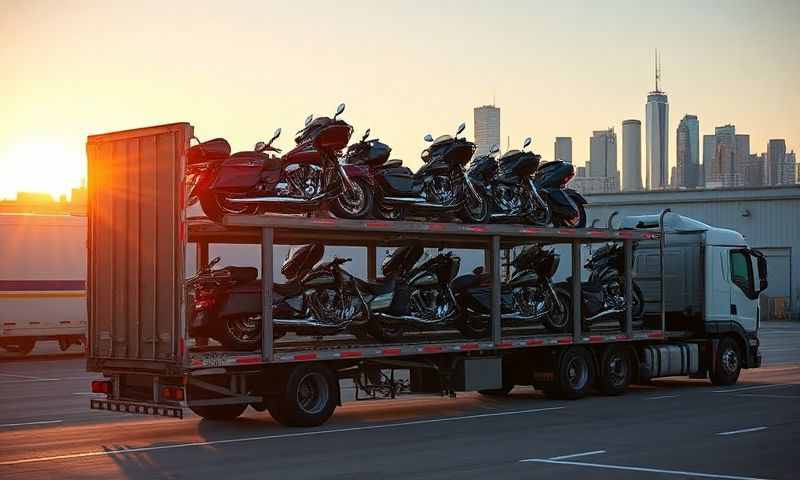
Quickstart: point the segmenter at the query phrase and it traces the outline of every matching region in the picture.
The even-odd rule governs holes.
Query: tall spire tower
[[[655,90],[650,92],[647,97],[646,110],[646,169],[646,189],[662,189],[667,187],[669,182],[668,155],[668,135],[667,128],[669,121],[669,108],[667,94],[661,90],[661,65],[659,53],[656,48],[655,53]]]

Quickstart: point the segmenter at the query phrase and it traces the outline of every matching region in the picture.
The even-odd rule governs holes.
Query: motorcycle
[[[306,118],[305,126],[295,137],[296,146],[281,158],[266,152],[281,153],[272,143],[280,136],[281,129],[277,129],[269,142],[258,142],[253,151],[240,152],[224,157],[226,143],[215,139],[213,146],[203,142],[190,148],[188,154],[189,173],[192,178],[192,187],[189,198],[197,197],[209,219],[220,221],[225,214],[258,214],[272,211],[283,213],[307,213],[319,210],[323,205],[343,195],[365,204],[363,211],[370,211],[372,199],[370,191],[356,191],[346,171],[338,161],[337,153],[347,145],[353,130],[349,124],[337,118],[345,110],[345,104],[340,104],[333,117]]]
[[[575,174],[572,165],[561,161],[549,162],[540,165],[541,156],[524,150],[532,143],[529,136],[525,141],[521,150],[509,150],[498,159],[494,159],[499,151],[499,145],[493,145],[488,154],[476,157],[470,164],[467,176],[488,201],[491,221],[527,223],[544,226],[548,225],[581,228],[586,225],[585,200],[579,193],[571,189],[566,189],[566,185]]]
[[[592,256],[586,262],[585,266],[590,272],[588,281],[581,284],[582,298],[582,315],[586,329],[593,322],[609,317],[616,319],[622,328],[625,329],[625,313],[627,306],[625,299],[624,282],[624,251],[621,244],[609,243],[596,250]],[[634,322],[641,320],[644,312],[644,298],[639,286],[634,281],[632,287],[632,314]],[[561,288],[570,291],[571,277],[561,284]]]
[[[379,218],[397,220],[410,216],[433,217],[448,217],[456,214],[464,223],[482,223],[488,219],[488,208],[482,195],[476,190],[471,181],[465,174],[464,168],[474,152],[475,144],[457,136],[465,130],[463,122],[458,128],[455,136],[443,135],[435,139],[428,133],[424,139],[432,144],[422,152],[421,157],[424,163],[415,174],[399,161],[386,162],[389,154],[372,156],[374,160],[369,163],[368,180],[375,188],[375,213]],[[380,146],[372,143],[370,149]]]
[[[425,253],[423,248],[417,245],[411,245],[398,248],[382,262],[383,282],[371,283],[359,280],[356,285],[362,293],[371,313],[369,331],[372,336],[382,341],[395,341],[401,338],[407,329],[435,329],[449,325],[458,314],[459,310],[449,284],[458,273],[460,266],[460,258],[449,252],[445,254],[440,253],[431,258]]]
[[[190,333],[194,336],[207,336],[213,338],[226,347],[239,350],[254,350],[260,347],[262,326],[261,285],[257,268],[229,266],[218,270],[212,269],[221,259],[217,257],[186,282],[192,296],[193,307],[190,323]],[[278,339],[290,331],[302,335],[312,335],[317,333],[313,319],[309,318],[308,309],[304,301],[301,280],[322,257],[325,248],[319,244],[309,244],[293,250],[282,265],[281,272],[288,279],[287,283],[273,283],[273,336]]]
[[[367,129],[360,141],[349,146],[340,161],[349,175],[355,192],[368,192],[371,204],[379,208],[379,204],[372,201],[372,192],[375,188],[375,173],[378,171],[402,166],[402,160],[388,160],[392,149],[386,144],[377,139],[368,140],[371,130]],[[362,218],[371,214],[370,205],[359,201],[360,193],[354,196],[339,195],[332,206],[332,210],[337,217],[355,219]]]
[[[568,332],[571,326],[571,301],[567,290],[554,286],[551,280],[557,270],[560,260],[559,254],[538,245],[526,246],[509,264],[514,268],[514,273],[509,280],[501,285],[501,322],[502,327],[527,326],[541,322],[548,331],[556,333]],[[462,312],[457,321],[459,330],[470,338],[486,338],[490,332],[491,310],[491,276],[476,268],[477,271],[454,280],[453,284],[456,300]]]

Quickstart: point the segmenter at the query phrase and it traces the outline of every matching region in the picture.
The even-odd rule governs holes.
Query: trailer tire
[[[287,426],[308,427],[319,426],[329,419],[336,407],[338,399],[338,382],[332,371],[323,365],[310,364],[296,366],[288,375],[284,390],[277,397],[270,399],[267,403],[267,408],[275,420],[282,424]]]
[[[631,353],[627,347],[610,346],[602,353],[598,367],[596,386],[599,391],[605,395],[621,395],[626,391],[633,378],[633,369]]]
[[[36,339],[32,337],[20,337],[18,338],[11,338],[8,343],[5,342],[0,346],[8,352],[18,354],[22,356],[25,356],[31,353],[36,344]]]
[[[584,397],[594,382],[594,367],[591,353],[583,347],[571,347],[562,352],[556,364],[553,381],[543,384],[542,388],[546,396],[552,398],[572,400]]]
[[[741,349],[737,341],[729,335],[720,339],[715,353],[714,364],[709,376],[712,384],[719,386],[733,385],[737,383],[742,367],[742,354]]]
[[[233,420],[240,416],[247,408],[247,404],[233,404],[229,405],[218,405],[196,406],[190,406],[192,412],[206,420],[215,421],[228,421]]]

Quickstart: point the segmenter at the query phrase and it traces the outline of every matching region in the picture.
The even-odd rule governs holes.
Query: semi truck
[[[767,285],[766,262],[735,232],[710,226],[669,212],[625,218],[621,228],[553,228],[524,225],[473,225],[460,223],[337,219],[324,216],[228,215],[219,223],[187,217],[185,162],[193,127],[186,122],[90,136],[87,143],[89,166],[88,290],[89,342],[87,369],[105,376],[91,383],[91,391],[106,395],[90,399],[91,409],[182,418],[186,409],[208,420],[233,420],[249,408],[268,412],[282,425],[315,426],[325,422],[341,402],[340,380],[349,380],[369,397],[380,393],[391,397],[404,392],[453,395],[468,390],[491,396],[508,395],[518,385],[534,386],[550,397],[578,399],[594,391],[607,395],[622,395],[630,384],[668,376],[707,378],[716,385],[736,384],[742,368],[759,368],[758,295]],[[312,243],[365,248],[369,281],[378,278],[377,251],[414,242],[426,247],[482,250],[491,286],[490,328],[483,338],[466,338],[453,330],[428,331],[384,341],[349,335],[274,338],[272,305],[275,245],[296,245]],[[190,338],[188,325],[193,305],[186,259],[191,251],[198,265],[208,265],[210,244],[257,245],[260,253],[259,266],[261,287],[261,343],[251,351],[232,350]],[[571,296],[569,328],[561,334],[541,328],[506,328],[501,319],[502,252],[535,243],[561,249],[572,273],[566,286]],[[582,300],[582,247],[611,243],[622,245],[625,307],[613,322],[588,322]],[[645,305],[643,316],[634,320],[631,300],[635,282],[642,289]]]
[[[28,355],[39,341],[56,340],[63,351],[71,346],[84,343],[87,325],[85,280],[87,260],[86,245],[86,217],[72,215],[0,214],[0,249],[3,255],[3,264],[0,270],[0,348],[18,355]]]

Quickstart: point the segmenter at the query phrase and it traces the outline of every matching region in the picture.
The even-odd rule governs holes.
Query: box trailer
[[[365,393],[393,396],[404,391],[450,393],[476,390],[487,395],[506,395],[516,385],[531,385],[556,398],[580,398],[594,387],[604,394],[620,394],[633,382],[661,376],[685,375],[709,377],[715,384],[735,384],[741,369],[759,366],[757,327],[730,313],[723,317],[737,327],[713,329],[705,307],[688,328],[673,327],[664,301],[664,253],[673,234],[662,217],[620,230],[547,228],[529,226],[369,220],[346,220],[324,217],[228,215],[219,223],[186,216],[186,152],[194,130],[188,122],[93,136],[88,138],[89,178],[89,340],[88,369],[107,377],[92,384],[92,390],[107,397],[91,399],[90,408],[121,412],[182,417],[185,407],[208,419],[235,419],[249,406],[259,411],[268,410],[277,421],[287,425],[312,426],[325,422],[340,402],[339,379],[350,379]],[[427,331],[386,342],[347,335],[273,338],[273,246],[313,243],[365,248],[370,279],[377,277],[377,249],[416,243],[428,247],[482,250],[491,281],[490,327],[484,338],[466,338],[454,330]],[[501,251],[533,243],[569,246],[571,277],[568,287],[572,299],[581,299],[581,246],[616,241],[623,246],[625,308],[620,321],[585,323],[581,301],[570,301],[570,332],[554,334],[542,328],[509,328],[501,322]],[[195,252],[197,265],[206,265],[211,244],[253,244],[260,248],[262,342],[252,351],[232,350],[190,338],[188,324],[192,302],[185,269],[187,252]],[[739,235],[727,257],[704,268],[707,288],[699,306],[723,300],[742,311],[757,303],[759,287],[765,287],[766,273],[756,252],[750,251]],[[634,323],[631,304],[635,273],[650,282],[651,249],[658,251],[658,296],[644,299],[660,308]],[[743,300],[716,282],[752,287]],[[409,371],[408,383],[394,376],[396,369]]]
[[[0,214],[0,249],[3,255],[3,265],[0,269],[0,348],[10,352],[24,355],[30,353],[38,341],[57,340],[63,351],[75,344],[84,343],[87,325],[85,284],[87,259],[86,246],[86,217],[68,215],[8,214]]]

